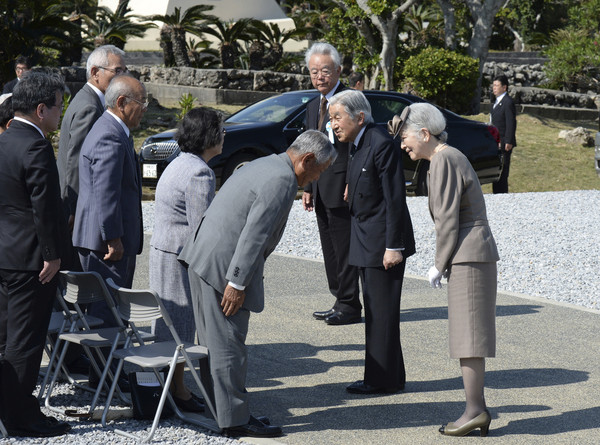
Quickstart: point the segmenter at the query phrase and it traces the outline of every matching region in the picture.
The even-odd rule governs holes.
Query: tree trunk
[[[455,9],[451,1],[452,0],[437,0],[438,4],[442,10],[444,21],[445,45],[447,49],[452,50],[456,50],[456,30],[455,13]]]
[[[173,47],[173,52],[176,66],[181,67],[187,67],[192,66],[187,52],[186,37],[186,33],[184,29],[177,27],[173,27],[171,31],[171,40]]]
[[[167,25],[163,25],[160,31],[160,46],[163,52],[163,56],[165,67],[170,67],[175,66],[175,62],[171,38],[171,27]]]
[[[481,97],[482,78],[483,68],[488,55],[490,38],[491,38],[493,21],[497,12],[503,4],[504,0],[487,0],[483,3],[479,0],[465,0],[474,22],[473,30],[471,39],[469,43],[468,54],[472,57],[479,60],[479,76],[475,93],[472,100],[472,112],[476,114],[479,112]]]
[[[263,60],[265,53],[265,46],[263,42],[257,40],[252,42],[249,48],[249,62],[251,70],[261,70],[263,67]]]
[[[225,69],[229,69],[234,68],[235,63],[235,59],[236,53],[234,47],[229,42],[224,42],[220,48],[220,52],[222,67]]]

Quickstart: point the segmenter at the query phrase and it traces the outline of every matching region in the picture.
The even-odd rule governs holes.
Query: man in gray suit
[[[186,243],[178,259],[188,265],[196,325],[200,343],[208,347],[211,374],[213,381],[218,424],[230,436],[274,437],[281,435],[281,428],[269,425],[250,415],[246,390],[247,352],[245,343],[250,312],[261,312],[264,306],[263,270],[265,260],[274,249],[282,236],[289,213],[298,189],[315,180],[335,160],[337,153],[325,134],[310,129],[298,137],[285,153],[273,155],[256,160],[238,171],[223,185],[208,209],[195,235]]]
[[[73,226],[79,189],[79,159],[81,148],[85,138],[98,118],[104,113],[105,105],[105,92],[111,80],[117,75],[128,72],[123,59],[125,52],[113,45],[106,45],[97,48],[89,55],[86,65],[87,82],[79,92],[75,95],[65,113],[61,124],[57,164],[58,168],[62,198],[71,231]]]
[[[141,209],[141,177],[130,131],[138,126],[147,107],[147,94],[143,84],[128,74],[114,77],[106,91],[107,111],[96,121],[83,144],[79,162],[80,184],[79,203],[76,210],[73,235],[73,244],[78,250],[83,271],[96,271],[104,278],[112,278],[119,286],[131,288],[137,254],[141,253],[143,232]],[[90,314],[102,318],[107,326],[114,324],[113,317],[105,304],[93,303],[89,310]]]

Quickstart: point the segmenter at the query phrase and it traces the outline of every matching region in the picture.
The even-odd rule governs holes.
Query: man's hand
[[[403,256],[401,251],[391,250],[386,249],[384,254],[383,261],[383,265],[386,271],[387,270],[399,264],[403,261]]]
[[[229,285],[227,285],[225,289],[221,303],[221,307],[223,308],[223,312],[226,316],[230,316],[235,315],[242,306],[244,302],[245,298],[245,290],[238,290],[234,288]]]
[[[302,200],[304,210],[309,211],[313,211],[314,207],[312,193],[304,192],[303,191]]]
[[[39,275],[39,281],[43,284],[49,283],[58,271],[59,271],[61,262],[60,258],[54,260],[48,261],[44,261],[42,270]]]
[[[506,143],[505,146],[505,151],[509,152],[510,151],[512,150],[513,146],[512,144]]]
[[[346,202],[348,202],[348,184],[346,184],[344,192],[343,199]]]
[[[118,238],[107,241],[108,253],[102,258],[106,261],[117,261],[121,260],[124,254],[124,248],[120,238]]]

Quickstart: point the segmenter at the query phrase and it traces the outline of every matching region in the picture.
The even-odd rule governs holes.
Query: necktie
[[[320,109],[319,113],[318,130],[321,130],[325,119],[325,116],[327,112],[327,100],[324,95],[321,99]]]
[[[352,144],[350,151],[350,157],[353,158],[357,150],[357,146],[354,144]]]

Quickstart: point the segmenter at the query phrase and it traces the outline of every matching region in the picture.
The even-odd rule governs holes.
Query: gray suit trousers
[[[198,335],[199,344],[206,346],[209,352],[209,361],[217,414],[217,420],[219,427],[224,428],[242,425],[248,423],[250,415],[246,385],[247,363],[247,348],[245,344],[248,328],[250,312],[242,307],[234,316],[226,317],[223,313],[220,305],[223,295],[208,284],[190,268],[189,275],[192,298],[192,302]]]

